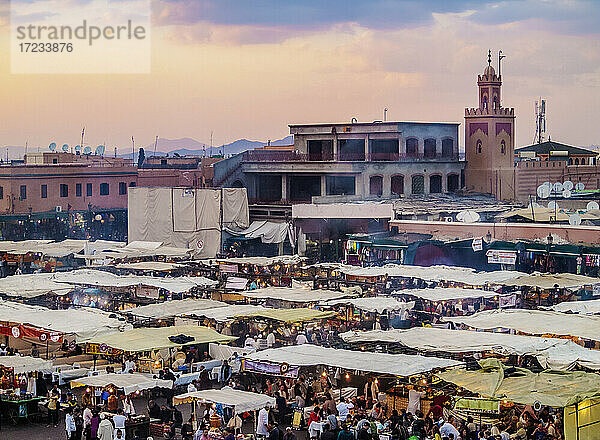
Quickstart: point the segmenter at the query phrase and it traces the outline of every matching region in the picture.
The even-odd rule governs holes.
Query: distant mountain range
[[[210,145],[198,141],[192,138],[186,138],[172,139],[159,138],[156,147],[156,155],[161,156],[178,154],[182,156],[187,155],[209,155],[222,154],[229,156],[267,145],[268,141],[256,141],[245,139],[240,139],[228,144],[212,147],[212,152]],[[293,138],[291,135],[281,139],[271,141],[271,145],[289,145],[293,143]],[[143,146],[147,157],[154,155],[154,144]],[[127,153],[118,156],[122,157],[131,158],[131,153]]]

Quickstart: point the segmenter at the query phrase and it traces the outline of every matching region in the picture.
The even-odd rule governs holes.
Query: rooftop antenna
[[[156,136],[155,138],[154,149],[154,156],[156,156],[157,146],[158,138],[160,137]]]
[[[209,157],[212,157],[213,141],[213,132],[211,129],[210,142]]]
[[[134,136],[131,137],[132,143],[132,163],[135,162],[135,145]]]
[[[534,137],[534,144],[536,143],[540,144],[545,140],[546,126],[546,100],[540,98],[540,102],[536,101],[535,105],[536,119],[536,131]]]
[[[26,141],[25,146],[25,155],[27,155],[28,149],[28,141]]]
[[[80,144],[83,149],[85,147],[84,144],[85,127],[85,125],[82,130],[81,137],[81,144]]]
[[[383,113],[383,120],[384,122],[387,121],[387,115],[388,109],[386,108],[388,107],[384,108]]]

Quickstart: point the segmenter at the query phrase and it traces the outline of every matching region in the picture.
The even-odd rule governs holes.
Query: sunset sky
[[[90,144],[106,143],[110,152],[116,145],[125,152],[133,135],[139,144],[150,144],[156,135],[165,138],[191,137],[207,143],[213,130],[215,146],[241,138],[262,140],[286,137],[289,123],[364,121],[382,119],[383,109],[387,107],[389,120],[448,121],[464,123],[464,108],[477,105],[476,78],[486,65],[487,49],[493,49],[495,67],[499,48],[507,56],[503,62],[503,106],[515,107],[517,118],[517,146],[530,144],[534,134],[534,103],[540,96],[547,99],[548,126],[551,139],[580,146],[600,144],[600,1],[568,0],[478,1],[324,0],[160,0],[153,3],[152,50],[151,74],[132,75],[11,75],[10,70],[9,23],[6,8],[0,18],[4,49],[0,54],[0,146],[25,144],[46,147],[49,142],[76,144],[84,124]],[[53,0],[64,7],[81,0]]]

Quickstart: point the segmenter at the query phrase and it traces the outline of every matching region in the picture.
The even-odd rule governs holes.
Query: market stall
[[[115,415],[118,404],[119,397],[129,395],[134,396],[138,396],[145,391],[157,388],[164,388],[169,389],[173,388],[173,381],[158,379],[152,376],[137,373],[129,374],[120,374],[110,373],[91,376],[71,381],[71,388],[83,387],[87,387],[86,391],[92,395],[96,404],[106,401],[107,416]],[[150,424],[152,420],[146,414],[139,414],[135,415],[129,415],[125,423],[125,438],[134,438],[136,435],[142,438],[147,437],[150,433]]]
[[[35,390],[35,375],[41,371],[52,371],[52,362],[28,356],[0,356],[0,410],[12,423],[16,423],[20,420],[29,420],[41,414],[38,404],[45,397],[37,397]]]

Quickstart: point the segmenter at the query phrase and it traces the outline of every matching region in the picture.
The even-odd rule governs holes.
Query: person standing
[[[127,419],[128,418],[124,415],[122,410],[118,410],[118,413],[114,416],[113,417],[113,421],[115,430],[121,430],[123,434],[121,438],[125,439],[125,423]]]
[[[52,426],[50,425],[58,426],[59,406],[60,397],[57,391],[54,388],[50,393],[48,403],[48,427]]]
[[[106,414],[100,414],[100,423],[98,429],[98,434],[97,436],[98,440],[113,440],[113,426],[110,420],[106,418]]]
[[[84,436],[85,440],[91,440],[91,427],[93,415],[90,405],[85,404],[87,405],[84,405],[83,418],[83,428]]]
[[[268,426],[268,412],[266,407],[262,407],[264,408],[261,408],[258,414],[256,433],[259,436],[265,437],[269,435]]]
[[[65,424],[66,436],[67,440],[73,440],[76,429],[76,426],[74,418],[72,414],[73,409],[69,407],[65,409]]]

